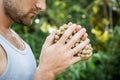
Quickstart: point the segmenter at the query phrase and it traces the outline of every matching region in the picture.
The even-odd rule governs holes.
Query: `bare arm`
[[[88,43],[89,45],[89,39],[85,38],[85,39],[82,43],[75,47],[75,49],[71,49],[71,48],[74,44],[75,42],[76,44],[77,40],[86,34],[86,30],[84,29],[79,30],[78,33],[75,34],[70,41],[66,44],[64,44],[66,40],[72,33],[76,28],[76,25],[70,25],[70,27],[68,28],[60,39],[60,40],[57,41],[57,43],[53,44],[54,37],[56,33],[57,32],[53,32],[51,35],[50,34],[47,38],[44,44],[42,49],[40,58],[40,62],[37,69],[33,80],[54,80],[55,76],[61,73],[62,72],[71,65],[81,60],[81,57],[75,57],[74,55],[79,51],[84,48]]]
[[[5,52],[1,45],[0,46],[0,76],[3,74],[7,66],[7,57]]]

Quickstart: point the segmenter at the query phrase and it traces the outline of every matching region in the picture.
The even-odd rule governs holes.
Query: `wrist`
[[[45,67],[38,66],[35,74],[36,74],[36,79],[33,80],[54,80],[55,78],[55,76],[53,72],[44,68]]]

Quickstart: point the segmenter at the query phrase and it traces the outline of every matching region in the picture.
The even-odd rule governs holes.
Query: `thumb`
[[[46,47],[50,46],[53,42],[56,32],[56,30],[55,30],[47,37],[43,46]]]

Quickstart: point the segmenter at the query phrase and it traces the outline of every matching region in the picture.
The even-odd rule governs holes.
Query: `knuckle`
[[[74,48],[75,46],[75,41],[76,43],[75,39],[70,39],[66,46],[69,47]]]
[[[84,31],[82,32],[84,32],[88,31],[84,28],[80,30]]]
[[[70,28],[69,26],[70,30],[75,30],[76,26],[76,24],[71,25]]]
[[[88,32],[87,34],[86,32],[84,36],[88,37]]]
[[[77,26],[80,28],[82,28],[82,26],[80,25]]]
[[[83,41],[83,44],[85,44],[88,43],[86,44],[90,43],[90,39],[87,38],[87,39]]]
[[[47,47],[45,43],[44,43],[42,47],[44,49]]]
[[[78,35],[82,36],[81,37],[85,35],[86,33],[86,29],[85,28],[81,29],[78,33]],[[77,33],[76,32],[76,34],[77,34]]]
[[[87,38],[87,42],[89,43],[90,41],[91,40]]]
[[[86,29],[84,28],[82,29],[78,32],[82,35],[86,33]]]
[[[88,60],[90,58],[85,58],[82,60]]]
[[[76,42],[76,38],[74,37],[72,38],[71,38],[70,42],[71,40],[71,44],[72,43]]]
[[[63,33],[62,38],[68,38],[69,36],[69,34],[64,34]]]
[[[90,55],[85,55],[83,58],[82,56],[83,60],[87,60],[91,58],[92,54],[88,54]]]
[[[55,45],[56,48],[61,49],[62,47],[60,43],[58,41]]]
[[[56,38],[49,35],[46,39],[46,41],[51,41],[55,39]]]

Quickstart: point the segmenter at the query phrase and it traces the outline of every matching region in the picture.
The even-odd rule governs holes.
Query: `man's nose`
[[[46,2],[44,1],[42,2],[40,1],[36,3],[36,8],[41,11],[44,11],[46,8]]]

